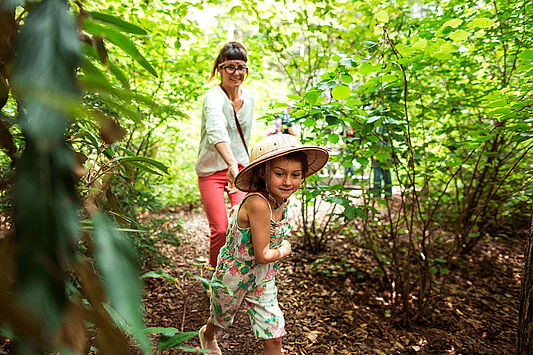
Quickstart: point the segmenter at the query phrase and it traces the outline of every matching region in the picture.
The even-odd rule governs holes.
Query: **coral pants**
[[[226,241],[226,234],[228,226],[228,218],[226,206],[224,198],[225,190],[227,183],[227,169],[218,171],[211,175],[203,177],[198,177],[198,184],[205,212],[209,223],[210,231],[210,240],[209,261],[211,266],[215,267],[217,262],[219,251]],[[231,206],[237,205],[245,196],[244,192],[239,191],[228,195]],[[239,166],[239,170],[243,168],[243,166]]]

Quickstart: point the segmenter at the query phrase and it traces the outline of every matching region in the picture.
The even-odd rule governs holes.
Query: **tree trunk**
[[[518,335],[518,355],[526,355],[533,354],[533,207],[530,217],[528,239],[524,254],[525,263],[522,281],[520,299]]]

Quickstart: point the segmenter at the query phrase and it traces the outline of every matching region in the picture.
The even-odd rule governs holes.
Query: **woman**
[[[248,147],[251,130],[254,100],[250,93],[240,87],[248,74],[246,47],[237,42],[228,42],[223,46],[214,62],[210,80],[220,74],[221,84],[208,90],[204,98],[202,112],[201,137],[198,156],[195,168],[198,178],[198,183],[202,201],[208,220],[210,228],[210,244],[209,261],[212,266],[216,266],[219,250],[225,243],[228,220],[223,192],[227,192],[231,205],[237,205],[245,195],[235,188],[234,181],[239,171],[249,160]]]

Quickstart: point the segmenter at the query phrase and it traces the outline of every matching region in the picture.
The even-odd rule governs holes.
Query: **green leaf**
[[[161,350],[165,350],[170,348],[189,339],[198,335],[198,332],[182,332],[184,333],[180,333],[173,336],[168,337],[164,335],[161,336],[158,343],[158,348]]]
[[[92,132],[86,130],[82,130],[79,134],[83,137],[87,137],[87,138],[92,146],[98,151],[100,146],[99,140],[98,139],[96,135]]]
[[[213,288],[217,287],[218,288],[224,288],[227,293],[231,295],[235,294],[234,293],[231,289],[228,289],[226,285],[224,283],[214,280],[216,281],[209,281],[209,283]]]
[[[522,59],[531,60],[533,60],[533,49],[526,49],[519,53],[518,57]]]
[[[289,94],[288,96],[287,94],[287,98],[292,99],[290,100],[301,101],[303,98],[301,96],[293,94]]]
[[[340,78],[342,82],[347,84],[352,82],[353,81],[353,77],[351,75],[347,74],[341,74],[341,77]]]
[[[53,141],[62,141],[64,133],[65,115],[59,112],[60,107],[46,107],[48,99],[40,95],[48,93],[52,98],[59,98],[67,100],[74,98],[78,91],[72,72],[79,63],[81,51],[80,41],[72,15],[62,2],[54,1],[36,3],[25,20],[20,33],[17,37],[17,53],[25,53],[20,55],[14,64],[14,71],[10,79],[13,89],[18,90],[24,94],[25,108],[31,111],[26,113],[32,123],[22,124],[26,134],[39,141],[38,145],[54,145]]]
[[[327,72],[323,74],[319,77],[324,81],[330,81],[334,79],[335,77],[335,73],[331,72]]]
[[[124,103],[119,100],[114,96],[105,94],[102,89],[102,91],[98,93],[100,94],[99,99],[107,105],[112,109],[118,112],[123,115],[123,116],[140,125],[143,125],[142,119],[137,109],[131,104]]]
[[[228,13],[231,14],[238,14],[242,12],[242,6],[238,5],[236,5],[232,7]]]
[[[150,164],[164,173],[168,174],[168,170],[169,168],[164,164],[154,159],[142,156],[138,156],[134,157],[129,156],[127,157],[121,157],[115,158],[115,161],[122,163],[133,162],[140,162]]]
[[[452,52],[455,52],[456,50],[455,46],[454,46],[450,43],[447,42],[440,45],[438,51],[435,52],[431,55],[434,57],[443,60],[450,58]]]
[[[389,21],[389,17],[388,13],[384,10],[381,10],[377,12],[375,16],[378,21],[384,23],[390,22]]]
[[[87,73],[97,78],[99,79],[97,80],[107,81],[107,80],[105,76],[99,68],[94,64],[86,57],[82,58],[82,63],[81,68]]]
[[[468,27],[470,28],[473,27],[486,28],[490,27],[494,24],[494,20],[490,19],[491,18],[477,17],[479,18],[475,18],[469,23]]]
[[[344,202],[344,198],[342,196],[334,195],[329,197],[328,196],[327,200],[336,204],[342,205]]]
[[[134,224],[135,222],[136,221],[132,219],[127,217],[126,215],[112,211],[106,211],[110,214],[119,218],[123,219],[129,223]],[[136,232],[145,232],[142,230],[127,228],[118,228],[116,229],[121,231]]]
[[[12,340],[16,340],[16,336],[10,327],[11,326],[6,325],[2,325],[1,327],[0,325],[0,335],[1,335],[5,338]]]
[[[334,144],[335,144],[339,142],[340,136],[337,134],[328,134],[328,141]]]
[[[350,205],[345,207],[343,213],[346,219],[350,221],[355,219],[357,215],[355,206]]]
[[[390,74],[386,74],[382,76],[381,79],[383,82],[387,82],[390,83],[395,82],[399,79],[398,78],[396,75]]]
[[[187,345],[180,345],[175,348],[183,352],[200,353],[211,353],[211,351],[206,349],[199,349],[196,347],[191,347]]]
[[[356,206],[355,211],[358,217],[364,220],[366,219],[366,215],[363,207],[357,207]]]
[[[153,333],[157,333],[164,334],[167,336],[172,336],[180,332],[180,330],[176,328],[172,327],[148,327],[144,329],[144,333],[146,334]]]
[[[308,127],[312,127],[316,126],[316,120],[311,117],[308,118],[303,122],[304,126]]]
[[[357,157],[355,158],[357,162],[358,163],[363,166],[368,166],[369,162],[369,159],[364,157]]]
[[[448,42],[444,42],[446,43],[441,44],[439,48],[439,52],[450,53],[455,52],[457,49],[454,45]]]
[[[96,12],[87,12],[91,17],[95,19],[115,26],[124,32],[142,35],[146,35],[148,33],[144,29],[136,25],[130,23],[118,17],[108,14]]]
[[[141,277],[141,279],[150,278],[163,278],[170,282],[177,284],[179,282],[176,278],[162,270],[156,270],[145,273]]]
[[[205,290],[209,290],[211,286],[210,284],[210,280],[204,278],[199,276],[195,276],[196,279],[200,280],[202,284],[205,289]]]
[[[158,77],[157,73],[145,58],[140,53],[137,49],[134,43],[121,33],[110,27],[102,25],[89,19],[85,18],[83,21],[83,26],[86,31],[94,35],[97,35],[105,38],[123,50],[128,55],[139,63],[144,68],[155,77]]]
[[[449,270],[445,268],[440,265],[437,265],[437,267],[440,273],[444,275],[449,274],[450,272]]]
[[[163,111],[163,108],[155,102],[151,97],[134,92],[128,89],[124,89],[113,86],[106,80],[99,77],[88,75],[84,75],[79,78],[80,81],[87,90],[98,91],[102,100],[110,99],[111,102],[107,102],[111,108],[115,108],[136,123],[143,123],[137,109],[136,111],[132,105],[134,101],[141,103],[150,108],[154,113]],[[165,108],[164,112],[182,117],[186,117],[185,113],[169,108]],[[104,94],[110,94],[123,101],[119,101],[114,98],[112,99]]]
[[[442,27],[446,27],[449,26],[453,28],[457,28],[459,26],[463,23],[463,20],[461,19],[453,19],[449,20],[442,25]]]
[[[94,228],[93,236],[95,241],[95,256],[96,264],[102,276],[103,284],[111,302],[111,306],[124,320],[127,325],[128,333],[132,334],[147,353],[151,353],[151,346],[143,331],[143,317],[141,305],[142,293],[142,285],[139,276],[139,267],[136,255],[132,247],[124,236],[117,232],[111,222],[103,214],[99,213],[91,217]]]
[[[74,158],[65,141],[65,131],[72,116],[60,107],[54,107],[39,95],[46,93],[63,101],[70,108],[72,99],[77,100],[80,92],[74,75],[82,54],[78,32],[73,15],[66,1],[49,0],[36,3],[27,3],[20,12],[26,14],[20,24],[20,30],[11,43],[16,45],[16,57],[8,63],[9,83],[17,93],[18,122],[17,135],[24,146],[13,167],[9,171],[4,158],[5,171],[16,176],[13,180],[14,186],[9,186],[9,197],[15,207],[13,221],[17,231],[13,243],[13,253],[3,254],[8,255],[13,271],[2,268],[2,281],[5,285],[9,278],[16,282],[7,294],[7,288],[1,292],[16,301],[17,308],[31,316],[31,321],[16,313],[17,320],[5,318],[6,312],[2,303],[2,326],[12,325],[21,345],[15,352],[26,353],[44,353],[44,346],[51,350],[51,339],[64,321],[69,303],[66,291],[72,266],[80,259],[77,246],[81,232],[78,199],[73,178]],[[0,31],[2,39],[2,64],[6,64],[4,55],[12,49],[6,41],[10,36],[6,19],[15,16],[14,12],[2,12]],[[35,347],[30,335],[36,332],[28,328],[15,326],[18,321],[28,321],[39,329],[41,351]],[[5,78],[1,74],[0,88],[7,96]],[[0,1],[2,10],[7,1]],[[1,136],[11,135],[2,131]],[[1,72],[5,74],[3,65]]]
[[[341,85],[343,84],[335,86],[332,90],[332,95],[334,99],[339,100],[347,99],[350,95],[351,93],[351,89],[346,85]]]
[[[485,30],[479,30],[474,33],[474,37],[479,38],[481,38],[485,36],[486,32]]]
[[[316,104],[317,101],[321,94],[321,91],[315,90],[310,90],[304,97],[305,101],[310,105],[312,106]]]
[[[512,111],[510,108],[506,107],[498,107],[500,108],[493,109],[489,111],[490,114],[497,115],[506,115],[511,113]]]
[[[375,65],[370,62],[363,62],[358,68],[358,72],[362,74],[362,75],[366,75],[378,70],[379,67]]]
[[[352,67],[356,64],[353,63],[355,62],[352,58],[348,57],[344,57],[340,59],[340,64],[348,67]]]
[[[450,38],[455,42],[460,42],[466,40],[469,36],[468,32],[467,32],[463,30],[456,30],[458,31],[451,32],[449,35]]]
[[[351,97],[347,99],[345,104],[349,107],[353,109],[357,112],[357,114],[363,115],[367,113],[359,109],[357,106],[361,106],[363,105],[362,101],[358,99],[355,97],[351,96]]]
[[[426,39],[421,39],[411,45],[411,47],[418,50],[422,50],[426,47],[428,42],[427,41]]]
[[[125,74],[123,72],[118,66],[108,59],[107,64],[112,74],[117,78],[124,88],[129,89],[130,89],[129,81]]]
[[[503,107],[507,106],[507,100],[505,99],[500,99],[492,101],[488,104],[488,107],[494,108],[499,107]]]
[[[118,328],[124,332],[128,332],[128,326],[126,321],[125,320],[113,307],[106,303],[101,304],[103,307],[111,317]]]

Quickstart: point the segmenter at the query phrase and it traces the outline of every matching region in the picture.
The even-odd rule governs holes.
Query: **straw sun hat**
[[[327,163],[329,156],[328,151],[324,148],[316,146],[305,146],[294,136],[287,134],[274,134],[263,139],[253,148],[250,157],[250,163],[240,171],[235,180],[235,186],[240,190],[246,192],[250,192],[254,189],[251,185],[252,169],[260,164],[293,152],[302,151],[307,155],[308,165],[308,170],[305,177],[312,175],[321,169]]]

